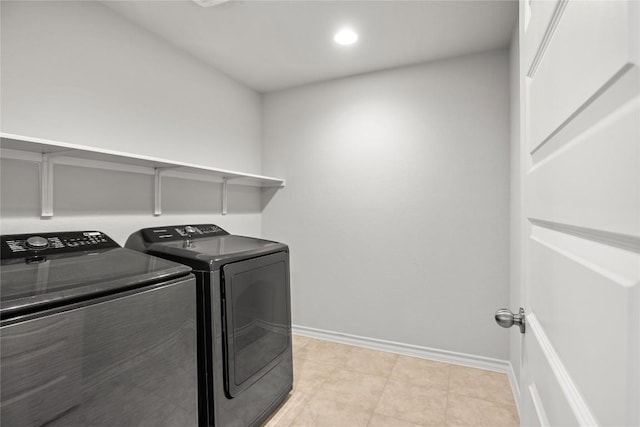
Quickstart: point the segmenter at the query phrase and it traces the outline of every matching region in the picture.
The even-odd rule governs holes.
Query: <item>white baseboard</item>
[[[428,359],[442,362],[494,371],[508,374],[511,370],[509,361],[462,353],[383,340],[324,330],[301,326],[293,325],[293,334],[361,347]]]

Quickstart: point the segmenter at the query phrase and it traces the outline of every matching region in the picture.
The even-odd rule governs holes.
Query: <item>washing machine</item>
[[[0,292],[0,407],[3,427],[68,426],[197,426],[197,362],[196,283],[189,267],[121,247],[104,233],[97,231],[2,235],[1,239]]]
[[[259,426],[291,392],[293,379],[291,333],[289,266],[289,250],[287,245],[272,241],[233,235],[213,224],[198,224],[147,228],[132,234],[126,243],[126,247],[187,265],[193,269],[198,285],[198,386],[200,426],[235,427]]]

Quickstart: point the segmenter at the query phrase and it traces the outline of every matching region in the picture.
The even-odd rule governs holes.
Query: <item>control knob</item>
[[[196,232],[195,228],[191,226],[185,226],[184,231],[186,234],[186,239],[183,244],[184,249],[185,248],[189,248],[193,247],[192,235]]]
[[[26,239],[26,246],[31,249],[37,250],[46,249],[49,245],[49,243],[47,239],[43,237],[39,236],[33,236]]]

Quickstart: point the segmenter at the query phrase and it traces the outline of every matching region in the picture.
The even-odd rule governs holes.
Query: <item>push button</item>
[[[27,247],[31,249],[37,250],[46,249],[49,245],[49,243],[47,239],[43,237],[39,236],[33,236],[28,238],[25,242]]]

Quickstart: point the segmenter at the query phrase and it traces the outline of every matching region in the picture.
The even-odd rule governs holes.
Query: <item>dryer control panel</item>
[[[35,256],[42,257],[48,255],[82,251],[89,251],[97,249],[103,249],[116,248],[120,247],[118,244],[105,234],[99,231],[83,231],[79,232],[66,232],[26,234],[5,235],[1,236],[1,259],[27,258]]]
[[[144,240],[150,243],[166,241],[192,239],[228,235],[230,234],[214,224],[200,224],[196,225],[181,225],[160,227],[143,229],[141,232]]]

